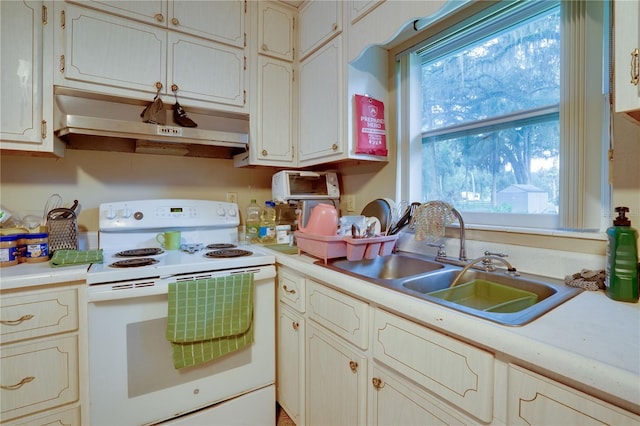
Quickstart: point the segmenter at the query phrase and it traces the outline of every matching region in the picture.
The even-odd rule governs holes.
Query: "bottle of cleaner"
[[[257,203],[255,199],[251,199],[251,203],[247,206],[246,227],[246,238],[249,243],[259,243],[259,234],[261,217],[262,209]]]
[[[631,221],[624,215],[629,211],[629,207],[616,207],[615,210],[619,215],[613,220],[613,226],[607,229],[607,261],[606,268],[605,289],[608,296],[616,301],[635,302],[639,301],[638,260],[637,243],[638,233],[635,229],[631,228]]]
[[[276,216],[275,203],[271,201],[266,201],[265,206],[262,211],[260,222],[259,235],[260,243],[265,244],[276,244]]]

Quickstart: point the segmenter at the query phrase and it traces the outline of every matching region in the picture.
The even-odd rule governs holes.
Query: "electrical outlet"
[[[237,194],[236,192],[227,192],[226,195],[226,201],[232,203],[236,203],[236,205],[238,201]]]
[[[346,195],[345,197],[346,201],[347,209],[348,212],[354,212],[355,210],[355,195]]]

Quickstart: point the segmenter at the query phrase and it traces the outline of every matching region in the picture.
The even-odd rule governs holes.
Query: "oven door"
[[[163,421],[271,385],[275,382],[275,268],[271,266],[251,268],[254,273],[254,342],[251,346],[204,364],[178,370],[174,369],[170,342],[165,339],[167,308],[166,284],[175,280],[168,280],[152,287],[141,287],[138,292],[134,290],[112,290],[111,293],[126,294],[124,298],[100,296],[92,297],[93,286],[89,287],[88,323],[89,337],[90,420],[92,425],[137,425]],[[217,276],[241,271],[226,271],[210,275]],[[269,424],[273,419],[266,419]]]

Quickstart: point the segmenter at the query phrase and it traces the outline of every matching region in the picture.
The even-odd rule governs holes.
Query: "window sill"
[[[584,232],[514,227],[506,228],[470,224],[465,226],[465,233],[466,239],[492,243],[506,244],[527,247],[549,249],[589,254],[604,255],[606,250],[606,234],[602,232]],[[458,230],[455,226],[447,229],[446,236],[450,238],[458,238]]]

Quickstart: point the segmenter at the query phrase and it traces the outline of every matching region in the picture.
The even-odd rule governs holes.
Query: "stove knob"
[[[218,212],[216,212],[218,216],[225,216],[225,210],[223,206],[218,206],[217,211]]]
[[[122,217],[125,218],[129,218],[131,217],[133,213],[131,209],[125,206],[124,210],[123,208]]]
[[[111,207],[110,206],[108,211],[107,209],[105,216],[108,220],[112,220],[116,218],[117,214],[115,210]]]
[[[237,215],[237,209],[233,207],[230,207],[227,212],[228,216],[232,217],[236,217]]]

